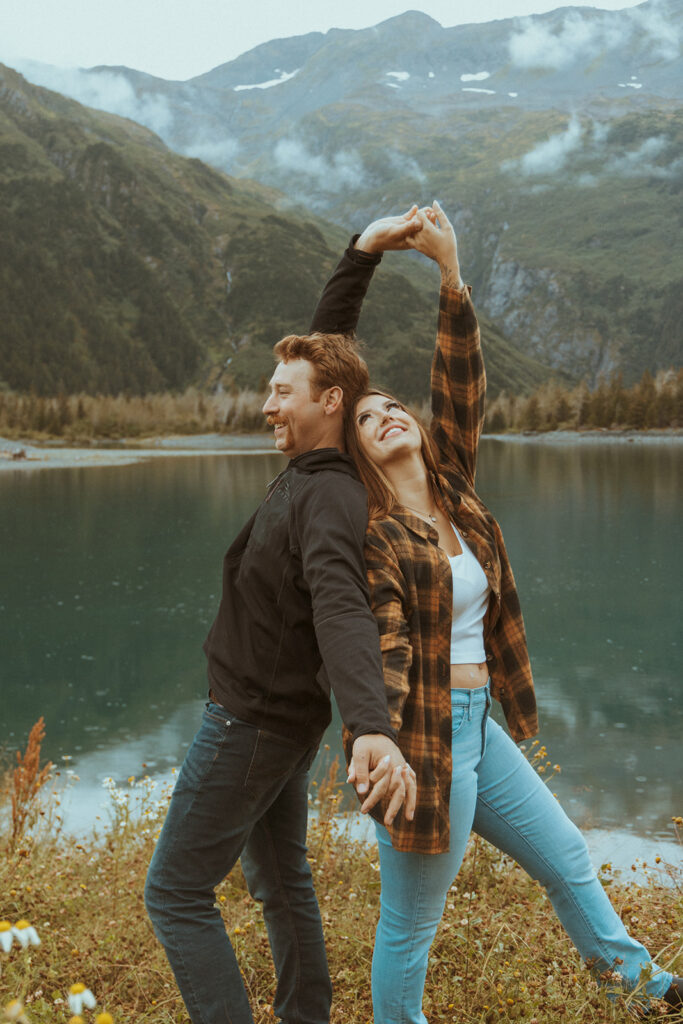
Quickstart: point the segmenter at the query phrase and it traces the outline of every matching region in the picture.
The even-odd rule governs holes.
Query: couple
[[[287,1024],[327,1024],[332,995],[319,912],[306,855],[307,772],[330,716],[329,688],[335,693],[344,724],[349,777],[375,822],[380,853],[381,909],[371,972],[375,1024],[425,1024],[421,1006],[429,949],[472,828],[511,856],[544,885],[563,926],[597,975],[616,972],[625,991],[637,987],[642,969],[652,972],[645,993],[680,1008],[681,981],[655,966],[645,948],[628,935],[591,867],[584,840],[513,742],[488,716],[492,696],[500,701],[515,741],[536,732],[536,708],[521,610],[499,527],[473,488],[484,406],[485,376],[475,312],[460,276],[454,231],[437,203],[374,222],[352,242],[323,292],[309,336],[287,336],[274,347],[277,363],[264,408],[278,448],[291,459],[224,557],[222,603],[205,645],[211,687],[202,725],[184,762],[148,875],[144,898],[157,935],[165,948],[193,1024],[253,1024],[240,972],[213,894],[239,857],[251,895],[261,901],[277,974],[275,1013]],[[433,365],[431,434],[392,396],[369,387],[368,372],[351,339],[369,283],[384,250],[411,248],[426,254],[441,267],[439,325]]]

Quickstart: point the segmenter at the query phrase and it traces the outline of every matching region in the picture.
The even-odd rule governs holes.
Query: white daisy
[[[10,952],[13,942],[14,937],[11,923],[8,921],[0,921],[0,948],[6,953]]]
[[[13,926],[12,932],[24,950],[29,944],[35,946],[40,945],[40,939],[35,928],[27,921],[22,919]]]
[[[79,982],[72,985],[69,990],[68,999],[70,1009],[73,1014],[80,1015],[84,1007],[92,1010],[96,1005],[96,1000],[93,994],[84,984]]]

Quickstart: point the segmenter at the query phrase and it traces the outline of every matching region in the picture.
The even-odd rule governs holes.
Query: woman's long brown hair
[[[367,492],[369,517],[370,521],[383,518],[390,514],[398,503],[389,481],[381,469],[365,453],[360,443],[357,419],[357,407],[361,399],[373,395],[377,395],[396,403],[414,419],[419,429],[422,441],[421,452],[429,477],[434,503],[440,501],[438,490],[438,470],[432,438],[418,417],[390,393],[373,388],[358,396],[353,406],[346,415],[344,425],[346,450],[352,458]]]

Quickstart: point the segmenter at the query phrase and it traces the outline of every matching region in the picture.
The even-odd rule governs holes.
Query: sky
[[[422,10],[446,27],[475,21],[481,22],[548,11],[560,6],[590,6],[613,10],[635,6],[638,0],[563,0],[478,0],[475,6],[470,0],[345,0],[205,0],[67,0],[0,0],[0,61],[9,65],[28,59],[66,67],[89,67],[100,65],[125,66],[164,78],[183,80],[205,72],[268,40],[334,28],[357,29],[369,27],[412,8]]]

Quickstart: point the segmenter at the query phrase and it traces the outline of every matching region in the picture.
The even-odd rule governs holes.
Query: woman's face
[[[394,399],[380,394],[371,394],[363,397],[358,401],[355,411],[355,422],[359,444],[364,453],[372,462],[381,467],[398,458],[421,451],[422,439],[416,420],[401,404]]]

